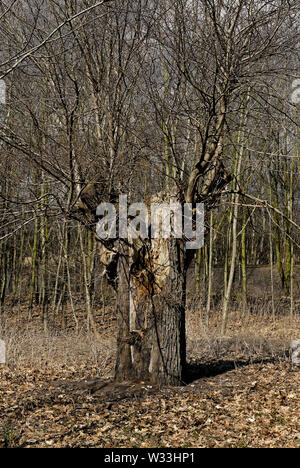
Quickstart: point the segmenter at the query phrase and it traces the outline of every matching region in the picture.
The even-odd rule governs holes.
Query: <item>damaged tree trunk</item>
[[[161,385],[178,385],[182,384],[186,359],[185,338],[186,267],[184,242],[178,239],[151,239],[139,248],[133,247],[123,247],[118,266],[118,296],[119,330],[115,379],[119,381],[134,379],[145,381]]]
[[[115,370],[115,380],[120,381],[126,381],[134,379],[134,369],[131,357],[131,351],[129,339],[130,337],[130,322],[129,318],[130,298],[130,279],[129,281],[130,263],[129,248],[127,244],[119,242],[117,269],[117,306],[118,327],[117,352]]]
[[[128,239],[118,239],[113,242],[100,241],[99,246],[100,262],[106,266],[106,275],[110,283],[114,285],[117,292],[118,333],[117,342],[117,352],[115,370],[115,380],[120,382],[134,380],[149,382],[160,385],[182,385],[186,360],[185,317],[187,256],[185,240],[171,237],[166,239],[162,238],[131,239],[129,235]],[[95,215],[97,203],[102,200],[96,192],[97,184],[91,183],[81,193],[77,208],[90,216],[89,225],[95,225],[95,221],[90,220]],[[167,199],[175,197],[165,193],[155,196],[151,203],[166,203]]]

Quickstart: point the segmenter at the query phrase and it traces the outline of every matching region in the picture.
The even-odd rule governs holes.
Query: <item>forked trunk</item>
[[[183,239],[170,236],[168,239],[161,238],[116,240],[106,244],[101,242],[99,246],[99,252],[101,263],[106,266],[106,275],[110,283],[117,286],[118,337],[117,342],[117,352],[115,370],[115,380],[121,382],[135,380],[149,382],[160,385],[182,385],[186,360],[185,319],[186,287],[186,245]],[[78,209],[94,217],[96,202],[102,197],[96,191],[96,184],[92,183],[87,186],[81,194]],[[151,197],[146,203],[183,203],[179,195],[161,193]]]

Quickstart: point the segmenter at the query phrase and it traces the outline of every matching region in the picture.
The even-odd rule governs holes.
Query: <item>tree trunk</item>
[[[181,385],[183,381],[183,373],[186,359],[185,338],[186,267],[184,244],[180,239],[154,239],[140,246],[123,246],[118,265],[118,299],[119,331],[115,379],[119,381],[134,379],[160,385]]]

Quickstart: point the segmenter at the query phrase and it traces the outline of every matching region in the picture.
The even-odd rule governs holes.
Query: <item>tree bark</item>
[[[172,238],[170,239],[154,239],[131,246],[124,243],[119,249],[120,255],[118,265],[118,313],[119,329],[115,375],[116,381],[133,380],[143,381],[161,385],[179,385],[183,383],[186,358],[185,335],[186,270],[186,257],[184,241]]]

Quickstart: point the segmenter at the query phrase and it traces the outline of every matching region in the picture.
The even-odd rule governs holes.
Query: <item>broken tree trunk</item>
[[[182,384],[186,353],[185,348],[185,311],[186,287],[185,247],[182,241],[178,239],[152,239],[146,242],[138,249],[124,246],[120,255],[118,267],[118,302],[119,330],[115,380],[122,381],[134,378],[140,381],[146,381],[162,385],[178,385]]]

